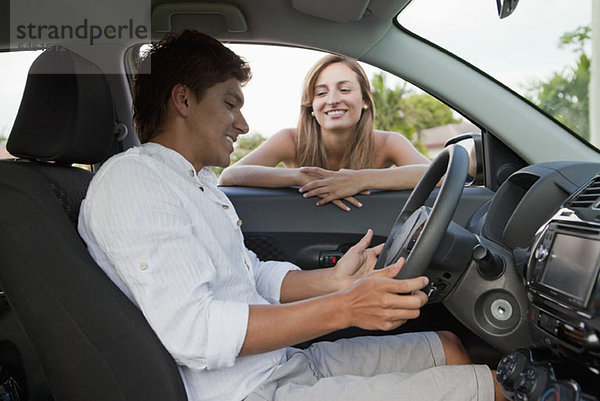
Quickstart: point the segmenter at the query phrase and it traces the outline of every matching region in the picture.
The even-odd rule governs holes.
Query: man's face
[[[240,82],[235,77],[206,89],[201,99],[197,101],[194,96],[190,96],[190,117],[187,121],[187,128],[190,150],[194,165],[227,167],[230,162],[230,155],[233,151],[233,145],[238,136],[248,132],[248,125],[241,112],[244,100]]]

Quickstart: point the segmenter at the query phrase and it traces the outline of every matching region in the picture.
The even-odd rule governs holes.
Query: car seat
[[[187,400],[185,389],[176,365],[141,313],[99,268],[89,254],[76,229],[79,207],[94,173],[76,166],[72,163],[95,164],[105,160],[115,139],[115,120],[111,95],[106,77],[95,64],[66,49],[58,48],[41,53],[30,69],[23,98],[6,147],[16,160],[0,160],[0,284],[37,353],[55,400],[101,401],[112,400],[148,401]]]

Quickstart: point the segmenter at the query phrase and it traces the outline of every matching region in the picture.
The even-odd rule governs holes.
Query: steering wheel
[[[406,258],[405,264],[396,278],[400,279],[416,277],[423,274],[429,265],[439,244],[447,229],[458,204],[467,176],[469,161],[469,156],[465,148],[459,145],[455,145],[446,148],[438,155],[412,192],[392,228],[381,253],[378,258],[375,269],[380,269],[396,262],[401,256]],[[445,178],[437,197],[432,208],[425,206],[425,202],[437,184],[445,173]]]

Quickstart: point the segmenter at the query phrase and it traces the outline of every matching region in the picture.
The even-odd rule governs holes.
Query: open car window
[[[252,68],[252,78],[244,87],[245,102],[242,110],[250,128],[249,134],[242,137],[235,144],[236,148],[231,157],[232,164],[239,160],[269,137],[282,129],[296,126],[300,111],[301,95],[304,77],[313,65],[327,53],[312,50],[278,46],[239,44],[226,44],[235,52],[247,60]],[[457,112],[412,84],[378,68],[361,62],[362,66],[370,80],[376,108],[375,129],[398,132],[404,135],[424,154],[430,159],[434,159],[449,139],[465,133],[481,133],[479,128]],[[135,68],[135,58],[147,51],[147,45],[133,47],[127,59],[130,81]],[[219,174],[222,168],[214,168],[215,173]]]

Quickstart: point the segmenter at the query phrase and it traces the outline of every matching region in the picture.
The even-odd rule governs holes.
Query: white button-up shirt
[[[217,188],[215,175],[207,167],[197,173],[191,164],[179,153],[155,143],[148,143],[116,156],[107,161],[93,179],[81,208],[79,219],[79,231],[94,259],[118,287],[141,309],[151,326],[178,364],[190,400],[242,400],[286,359],[284,350],[243,357],[237,357],[245,338],[248,322],[249,304],[279,303],[281,283],[288,271],[298,267],[286,262],[260,262],[255,254],[245,248],[238,215],[229,199]]]

